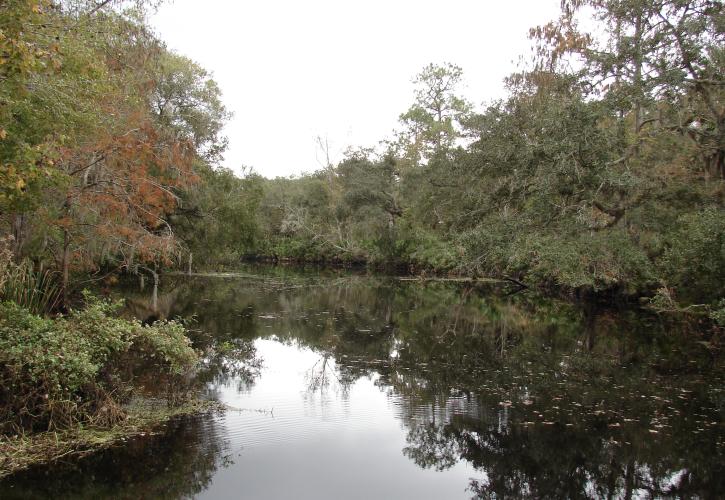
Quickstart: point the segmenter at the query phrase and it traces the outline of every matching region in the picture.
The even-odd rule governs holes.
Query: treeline
[[[582,291],[656,295],[655,303],[662,308],[674,308],[676,301],[715,303],[725,294],[725,114],[724,99],[725,27],[722,3],[708,0],[565,0],[559,20],[530,31],[535,57],[529,68],[506,79],[509,97],[478,111],[457,93],[462,69],[450,64],[427,66],[417,77],[414,104],[400,116],[400,130],[377,150],[350,150],[342,161],[300,178],[267,180],[251,174],[239,180],[222,170],[211,173],[201,205],[218,224],[195,223],[190,247],[200,254],[210,247],[233,259],[246,255],[289,260],[355,262],[445,273],[513,278],[528,283]],[[594,14],[596,36],[579,31],[577,21],[584,11]]]
[[[678,303],[717,303],[725,294],[725,106],[725,24],[721,2],[710,0],[563,0],[560,19],[531,31],[534,58],[524,70],[507,78],[508,98],[479,110],[457,93],[463,71],[453,64],[429,65],[417,76],[413,104],[401,115],[398,131],[376,148],[350,150],[337,165],[327,160],[319,172],[292,179],[265,179],[251,172],[239,177],[217,165],[227,143],[220,132],[227,115],[215,82],[195,63],[166,49],[144,23],[145,2],[95,2],[84,0],[0,0],[0,224],[15,261],[57,277],[63,295],[113,271],[152,274],[165,267],[194,268],[237,262],[243,257],[366,264],[414,271],[512,278],[526,283],[582,291],[656,295],[657,306],[672,309]],[[594,17],[593,35],[579,29],[577,21],[585,13]]]
[[[65,301],[70,289],[79,290],[90,274],[97,278],[111,269],[155,273],[157,268],[177,263],[186,250],[169,223],[170,216],[182,209],[181,198],[217,161],[227,142],[219,133],[228,114],[220,100],[220,90],[207,72],[192,61],[168,50],[153,34],[145,22],[147,2],[71,0],[1,0],[0,5],[0,213],[4,246],[10,248],[16,263],[23,263],[36,273],[51,272]]]

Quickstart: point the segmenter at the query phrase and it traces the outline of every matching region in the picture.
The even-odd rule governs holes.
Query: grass
[[[142,399],[133,401],[126,409],[128,415],[125,420],[109,428],[78,426],[72,429],[54,432],[47,432],[28,435],[0,436],[0,479],[33,466],[48,464],[63,458],[79,458],[113,446],[132,438],[156,433],[163,424],[174,418],[185,416],[224,411],[226,407],[217,401],[194,399],[176,406],[169,406],[166,401],[157,399]]]

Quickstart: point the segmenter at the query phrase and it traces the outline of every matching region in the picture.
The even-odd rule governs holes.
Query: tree
[[[57,154],[48,136],[54,130],[32,104],[39,81],[58,70],[60,62],[59,46],[44,28],[43,21],[47,18],[50,3],[42,0],[32,2],[17,0],[9,0],[0,3],[3,13],[0,17],[0,214],[8,218],[15,238],[14,251],[16,255],[22,250],[24,236],[23,229],[24,220],[21,213],[37,207],[37,201],[44,188],[54,182],[53,160]],[[37,26],[37,30],[26,30],[29,25]]]
[[[222,168],[217,168],[201,163],[195,167],[200,176],[200,182],[182,192],[180,204],[170,219],[170,223],[178,239],[182,241],[196,262],[204,264],[235,262],[245,254],[255,252],[260,244],[260,220],[259,207],[263,194],[263,179],[249,169],[245,169],[243,177],[239,177],[230,170]]]
[[[412,107],[399,117],[404,128],[398,135],[398,146],[401,155],[413,165],[423,164],[436,155],[445,155],[462,135],[462,125],[471,110],[470,104],[455,94],[462,79],[462,69],[450,63],[439,65],[430,64],[423,69],[412,82],[417,86],[415,93],[415,101]]]
[[[715,177],[725,178],[725,115],[723,70],[725,66],[725,27],[722,2],[709,0],[562,0],[563,13],[558,22],[532,30],[532,36],[540,42],[539,53],[544,63],[550,67],[572,54],[580,57],[584,65],[587,86],[593,93],[603,96],[621,113],[632,110],[632,147],[622,162],[639,152],[640,145],[650,134],[644,127],[658,126],[657,132],[670,131],[689,137],[699,150],[705,170]],[[576,15],[586,7],[605,30],[602,37],[581,33],[577,26]]]
[[[179,193],[198,180],[193,165],[218,158],[226,143],[220,136],[221,125],[228,115],[220,101],[218,87],[202,69],[187,59],[170,54],[135,13],[102,12],[101,8],[110,2],[66,2],[52,5],[42,2],[10,2],[10,16],[2,18],[2,89],[0,158],[3,189],[0,198],[2,216],[15,235],[15,258],[31,257],[40,263],[50,258],[59,271],[64,294],[69,288],[71,271],[123,266],[130,270],[172,262],[181,250],[168,219],[180,202]]]
[[[152,107],[160,124],[164,127],[174,131],[176,139],[190,141],[200,157],[207,162],[213,164],[218,162],[227,145],[228,140],[220,135],[224,124],[231,116],[222,103],[220,89],[209,73],[197,64],[185,57],[164,51],[158,59],[156,73],[157,77],[152,94]]]

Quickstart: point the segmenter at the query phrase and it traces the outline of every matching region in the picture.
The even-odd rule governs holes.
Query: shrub
[[[614,230],[570,235],[542,235],[534,234],[521,238],[514,247],[509,266],[511,272],[524,270],[527,277],[534,282],[554,284],[569,289],[586,289],[597,291],[612,289],[623,289],[630,293],[647,289],[655,280],[655,275],[649,258],[629,237],[623,230]]]
[[[61,290],[55,273],[48,271],[36,271],[31,261],[24,261],[19,264],[13,262],[10,246],[13,237],[0,238],[0,300],[9,301],[19,304],[37,314],[41,314],[51,311],[60,304],[61,296]]]
[[[400,233],[394,243],[394,254],[397,260],[407,263],[415,270],[429,270],[435,272],[448,272],[458,267],[460,259],[453,244],[445,240],[433,231],[409,224],[405,224],[401,229]]]
[[[145,369],[172,381],[193,368],[198,360],[182,325],[174,322],[164,322],[149,326],[114,316],[119,305],[98,299],[86,294],[86,308],[72,311],[65,317],[54,319],[43,318],[14,303],[0,303],[0,433],[66,428],[78,422],[104,423],[111,424],[125,416],[120,405],[133,389],[137,378]],[[115,416],[109,419],[109,412]]]
[[[669,245],[660,263],[667,283],[676,288],[678,294],[694,301],[708,301],[715,297],[722,297],[725,293],[725,209],[710,208],[700,212],[684,215],[679,218],[677,227],[669,239]]]
[[[725,299],[721,299],[715,308],[710,312],[710,318],[718,325],[725,328]]]

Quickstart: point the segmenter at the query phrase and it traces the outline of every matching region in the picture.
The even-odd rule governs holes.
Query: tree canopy
[[[226,142],[221,129],[229,116],[212,75],[191,60],[168,50],[149,30],[142,13],[149,3],[5,0],[0,31],[0,218],[16,259],[31,258],[36,266],[57,268],[66,289],[74,272],[122,269],[135,272],[194,261],[200,265],[231,263],[243,257],[371,264],[415,271],[498,277],[579,292],[654,295],[661,306],[681,301],[716,303],[724,296],[725,230],[723,200],[725,192],[724,24],[722,3],[710,0],[563,0],[560,18],[530,31],[535,58],[505,80],[509,96],[478,109],[462,96],[463,70],[453,63],[429,64],[414,78],[415,90],[397,131],[377,148],[352,148],[336,166],[327,160],[320,171],[292,179],[265,179],[248,170],[242,176],[218,167]]]
[[[169,51],[146,27],[140,1],[132,10],[111,9],[108,2],[57,2],[42,1],[4,1],[0,41],[0,164],[0,217],[13,238],[14,253],[18,260],[28,257],[59,270],[64,290],[68,288],[71,272],[122,266],[131,269],[176,261],[182,246],[168,219],[180,206],[182,194],[200,181],[198,171],[218,161],[226,143],[220,132],[228,113],[221,102],[220,90],[207,72],[190,60]]]

